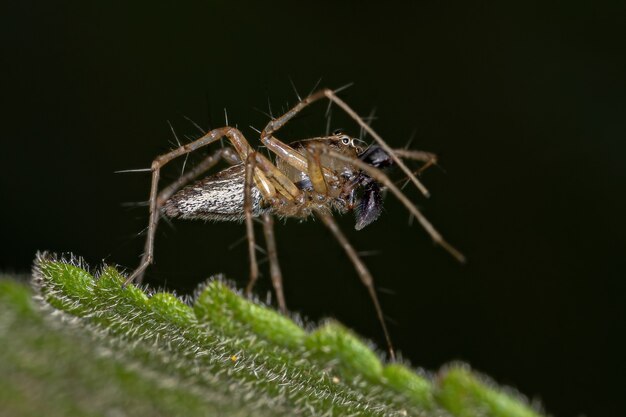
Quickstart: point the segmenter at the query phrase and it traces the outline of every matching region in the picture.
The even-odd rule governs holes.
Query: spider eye
[[[333,131],[333,135],[338,136],[342,134],[343,134],[343,130],[341,129],[336,129]]]
[[[348,145],[352,142],[350,138],[347,136],[343,136],[341,140],[344,145]]]

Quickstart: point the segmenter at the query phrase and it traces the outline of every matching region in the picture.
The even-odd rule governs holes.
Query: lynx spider
[[[329,229],[349,257],[372,300],[387,342],[391,358],[394,359],[394,351],[374,286],[372,275],[331,215],[331,208],[340,211],[360,210],[361,223],[359,229],[375,220],[380,212],[382,201],[376,187],[384,187],[397,197],[437,244],[441,246],[459,261],[464,262],[463,255],[443,239],[441,235],[397,186],[379,168],[395,163],[402,169],[409,179],[427,197],[429,192],[400,158],[417,160],[429,164],[433,162],[434,155],[424,152],[401,149],[393,150],[360,116],[330,89],[323,89],[309,95],[280,117],[271,119],[260,134],[261,143],[275,155],[276,163],[252,148],[239,130],[228,126],[211,130],[198,139],[155,158],[151,166],[152,178],[149,206],[150,217],[144,253],[140,264],[126,280],[126,285],[133,281],[140,282],[146,269],[153,261],[155,232],[162,211],[170,217],[213,219],[218,220],[245,220],[250,264],[250,278],[245,292],[250,293],[258,277],[253,221],[253,217],[261,217],[267,247],[272,282],[280,309],[286,312],[286,306],[273,229],[273,216],[304,218],[314,214]],[[325,97],[340,108],[374,139],[375,144],[363,150],[355,143],[359,140],[338,132],[326,136],[299,141],[290,146],[273,136],[277,131],[307,106]],[[159,191],[158,186],[161,168],[174,159],[215,142],[226,137],[232,146],[218,149],[173,183]],[[222,158],[233,166],[183,189],[183,187],[216,165]],[[370,193],[360,197],[355,193],[367,186]]]

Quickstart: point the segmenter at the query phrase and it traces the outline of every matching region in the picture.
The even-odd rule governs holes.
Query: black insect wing
[[[376,220],[382,212],[383,203],[382,196],[382,191],[380,185],[370,177],[361,172],[357,181],[360,187],[358,200],[355,209],[356,222],[355,229],[360,230]],[[379,146],[373,145],[368,148],[357,157],[364,162],[378,169],[383,169],[392,166],[394,162],[390,155]]]
[[[376,220],[382,212],[383,203],[382,194],[380,187],[375,181],[370,181],[364,188],[355,208],[355,212],[356,220],[355,229],[360,230]]]
[[[372,145],[359,155],[358,158],[362,161],[374,167],[379,169],[383,169],[389,167],[394,164],[394,162],[390,155],[384,150],[380,146]]]

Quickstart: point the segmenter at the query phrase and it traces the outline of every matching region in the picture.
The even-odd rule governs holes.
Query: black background
[[[205,129],[224,125],[223,108],[256,147],[258,135],[249,127],[263,128],[270,99],[274,113],[296,101],[289,79],[304,95],[322,77],[321,86],[335,88],[353,81],[355,85],[340,95],[364,116],[376,107],[375,129],[393,146],[402,147],[415,132],[412,147],[438,153],[443,170],[431,169],[423,178],[433,195],[428,201],[412,189],[408,192],[445,236],[468,256],[469,264],[462,266],[436,246],[417,225],[408,226],[408,213],[389,195],[382,219],[358,233],[351,215],[338,220],[359,250],[378,251],[365,259],[375,276],[395,344],[407,360],[431,370],[458,358],[543,403],[549,413],[562,416],[623,414],[623,351],[625,246],[624,241],[626,128],[625,55],[621,41],[626,38],[624,8],[563,2],[563,6],[509,2],[448,4],[431,2],[366,5],[356,2],[245,3],[204,1],[201,6],[156,2],[139,5],[75,5],[25,2],[3,7],[1,31],[3,39],[0,222],[3,248],[0,254],[1,270],[27,272],[37,250],[72,251],[95,266],[105,262],[135,268],[144,242],[137,235],[147,224],[147,209],[122,205],[148,198],[149,174],[114,174],[116,170],[148,167],[153,158],[176,144],[166,121],[170,121],[182,142],[198,134],[186,116]],[[333,316],[384,347],[371,302],[337,244],[319,222],[290,220],[276,228],[288,306],[311,319]],[[223,272],[243,287],[247,276],[246,245],[231,246],[244,235],[243,225],[174,222],[174,227],[162,226],[157,235],[157,264],[148,271],[148,283],[187,293],[211,273]],[[318,104],[279,133],[285,141],[325,132],[324,105]],[[335,109],[333,125],[358,135],[358,129]],[[176,178],[182,168],[180,162],[164,172],[166,180]],[[264,298],[270,287],[266,273],[256,292]]]

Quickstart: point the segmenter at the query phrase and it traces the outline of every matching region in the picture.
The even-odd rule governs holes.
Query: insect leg
[[[374,285],[372,275],[358,255],[355,249],[350,243],[330,214],[319,211],[316,214],[331,232],[342,247],[352,262],[362,282],[367,289],[375,307],[378,318],[381,324],[388,347],[391,359],[395,360],[395,353],[388,330],[386,326],[382,311]]]
[[[280,310],[285,314],[287,310],[282,283],[282,275],[278,258],[273,225],[274,224],[272,215],[266,212],[263,216],[263,228],[266,241],[270,267],[270,272],[273,286],[276,293],[278,303]]]

